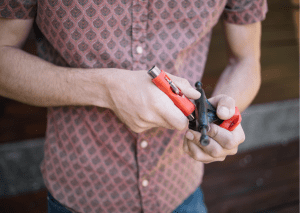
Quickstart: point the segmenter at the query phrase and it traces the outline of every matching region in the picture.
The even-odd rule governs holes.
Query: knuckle
[[[179,77],[173,80],[176,80],[174,81],[176,85],[177,84],[180,88],[181,87],[182,90],[182,87],[186,87],[190,86],[190,84],[188,80],[183,78],[179,78]]]
[[[238,148],[234,148],[236,149],[233,149],[231,155],[233,155],[237,154],[238,150]]]
[[[138,128],[144,130],[142,129],[147,129],[148,125],[145,125],[147,124],[143,122],[139,122],[138,127]]]
[[[152,104],[152,108],[157,111],[161,109],[161,105],[159,100],[157,101],[153,101]]]
[[[219,132],[218,128],[214,125],[210,125],[210,131],[209,129],[210,136],[211,138],[215,138],[217,136]]]
[[[232,97],[225,95],[222,97],[223,101],[230,103],[235,103],[235,101]]]
[[[243,143],[244,142],[246,138],[244,132],[241,137],[241,143]]]
[[[227,98],[225,97],[229,97],[223,94],[219,94],[221,95],[217,95],[216,98],[220,100],[218,101],[223,101]]]
[[[155,119],[154,118],[153,114],[148,112],[145,112],[142,114],[143,120],[150,122],[151,122]]]
[[[228,150],[234,149],[237,145],[238,144],[233,141],[227,141],[229,142],[225,143],[224,147],[225,146],[224,148]]]
[[[230,106],[235,106],[235,101],[232,97],[225,95],[221,95],[220,100],[221,105]]]
[[[146,128],[147,130],[147,127],[145,123],[140,121],[137,121],[133,127],[132,130],[137,133],[142,133]]]
[[[226,96],[226,101],[230,103],[235,105],[235,101],[232,97]]]
[[[184,130],[184,128],[185,130],[188,124],[188,122],[186,121],[181,121],[177,123],[177,125],[176,129],[180,131]]]
[[[136,133],[142,133],[143,131],[143,129],[137,129]]]
[[[207,164],[209,164],[215,161],[205,161],[202,163]]]
[[[201,160],[201,153],[197,153],[193,155],[194,160],[199,161]]]
[[[181,125],[177,127],[177,130],[181,131],[185,129],[184,126]]]
[[[225,157],[221,157],[223,158],[219,158],[218,161],[223,161],[227,158]]]
[[[186,79],[181,79],[181,83],[186,86],[189,86],[190,84],[188,80]]]
[[[220,151],[218,149],[214,148],[213,148],[210,153],[213,158],[218,158],[220,155]]]
[[[141,129],[135,126],[134,126],[130,128],[132,129],[131,130],[136,133],[141,133],[140,130]]]

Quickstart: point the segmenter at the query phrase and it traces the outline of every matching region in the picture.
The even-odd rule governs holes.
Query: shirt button
[[[138,54],[142,54],[143,52],[143,48],[141,46],[137,46],[136,50]]]
[[[147,187],[149,183],[149,181],[148,180],[144,180],[143,179],[142,184],[143,187]]]
[[[146,148],[148,146],[148,142],[144,140],[143,140],[140,145],[142,148]]]

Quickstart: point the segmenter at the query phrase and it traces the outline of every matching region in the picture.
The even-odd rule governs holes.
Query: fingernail
[[[189,130],[186,134],[186,138],[189,140],[193,140],[194,138],[194,136]]]
[[[229,115],[229,109],[226,107],[223,106],[218,109],[219,114],[221,114],[225,117],[228,117]]]

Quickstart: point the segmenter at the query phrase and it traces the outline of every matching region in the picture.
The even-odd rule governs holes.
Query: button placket
[[[148,14],[148,5],[147,1],[133,0],[132,19],[132,40],[133,70],[142,70],[140,69],[147,70],[147,63],[142,63],[142,59],[144,58],[147,53],[147,46],[145,41],[146,35],[147,25],[147,21],[140,17],[144,16]],[[151,188],[149,184],[151,181],[149,178],[148,172],[149,172],[146,166],[149,163],[151,163],[151,159],[147,158],[149,155],[149,141],[144,141],[145,137],[142,132],[138,137],[136,148],[137,148],[137,160],[139,168],[139,186],[141,194],[141,200],[143,204],[145,204],[150,201],[152,202],[151,193]]]
[[[150,144],[151,144],[150,140],[145,134],[147,133],[142,133],[138,135],[136,147],[137,151],[137,160],[139,168],[139,179],[138,181],[141,194],[142,203],[145,204],[148,202],[152,203],[155,200],[153,196],[153,187],[156,185],[151,184],[153,176],[153,174],[151,177],[151,169],[147,168],[147,164],[148,166],[149,162],[152,166],[153,160],[150,156],[151,152],[151,148]]]
[[[145,39],[140,39],[146,37],[147,20],[144,20],[143,16],[147,16],[148,12],[147,7],[147,0],[143,1],[139,0],[133,0],[132,18],[133,22],[132,27],[132,41],[133,63],[133,69],[136,70],[143,69],[147,69],[147,68],[145,61],[141,59],[145,58],[146,51],[145,47],[146,49]]]

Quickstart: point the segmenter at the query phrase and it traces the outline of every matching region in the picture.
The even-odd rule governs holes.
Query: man
[[[201,95],[191,86],[202,77],[212,29],[222,15],[228,46],[228,65],[222,75],[210,100],[217,108],[217,114],[222,119],[227,119],[233,116],[235,105],[242,111],[251,103],[260,86],[260,50],[261,22],[265,17],[267,7],[266,0],[184,0],[180,1],[114,0],[36,0],[21,1],[13,0],[1,0],[0,5],[1,25],[0,38],[0,95],[29,104],[48,107],[48,118],[45,147],[45,155],[41,168],[45,183],[49,191],[49,212],[54,212],[53,208],[75,212],[197,212],[206,211],[198,187],[202,179],[204,163],[224,160],[226,156],[236,154],[239,144],[244,141],[244,133],[240,124],[232,133],[213,124],[209,127],[210,144],[204,147],[199,144],[200,133],[187,130],[188,120],[169,98],[154,85],[146,71],[155,65],[167,72],[174,82],[189,99],[197,99]],[[43,36],[38,39],[38,57],[26,53],[21,50],[22,45],[26,39],[35,21]]]

